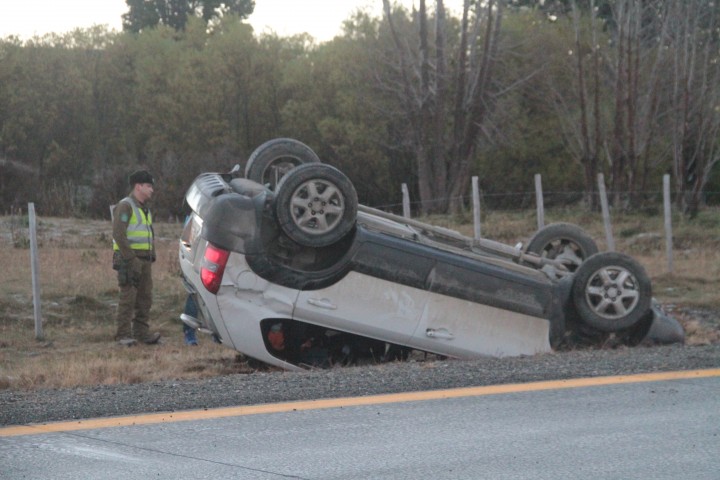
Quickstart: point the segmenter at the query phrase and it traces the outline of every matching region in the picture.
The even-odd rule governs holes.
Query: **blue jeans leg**
[[[185,344],[188,345],[198,345],[197,341],[196,334],[195,330],[183,322],[183,329]],[[197,307],[191,295],[188,295],[184,309],[184,313],[197,319]]]

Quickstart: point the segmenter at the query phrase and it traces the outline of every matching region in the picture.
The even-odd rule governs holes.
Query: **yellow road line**
[[[699,370],[642,374],[623,376],[613,376],[499,385],[377,395],[358,397],[325,399],[198,410],[91,419],[68,422],[59,422],[5,427],[0,429],[0,437],[4,437],[127,426],[166,423],[272,413],[406,402],[526,392],[599,386],[700,378],[720,376],[720,369]]]

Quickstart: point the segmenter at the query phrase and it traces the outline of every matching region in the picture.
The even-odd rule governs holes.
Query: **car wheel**
[[[554,223],[546,226],[536,232],[530,240],[526,248],[526,252],[533,253],[543,258],[560,261],[571,272],[575,272],[583,261],[598,252],[597,244],[585,231],[578,226],[566,223]]]
[[[281,228],[290,239],[304,246],[315,247],[322,247],[330,245],[342,239],[355,225],[358,208],[357,194],[350,180],[340,171],[329,165],[313,163],[296,166],[281,179],[276,192],[275,206],[276,216]]]
[[[267,187],[274,192],[280,180],[285,174],[297,165],[309,163],[319,163],[320,159],[312,149],[300,141],[289,138],[277,138],[266,142],[255,149],[248,159],[245,170],[245,177]]]
[[[581,319],[585,324],[603,332],[615,332],[632,327],[646,314],[651,305],[651,283],[643,267],[631,257],[615,252],[603,252],[591,256],[580,265],[576,271],[573,286],[573,300]]]

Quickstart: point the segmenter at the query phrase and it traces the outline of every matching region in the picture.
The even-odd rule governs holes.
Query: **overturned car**
[[[185,285],[198,307],[198,316],[181,315],[182,320],[252,359],[287,369],[351,363],[361,357],[381,361],[405,358],[413,350],[460,358],[531,355],[578,343],[600,343],[611,337],[630,346],[646,341],[665,343],[683,342],[683,329],[652,301],[650,281],[642,266],[629,256],[613,252],[598,253],[596,243],[579,228],[569,224],[553,224],[537,232],[524,249],[484,239],[471,239],[458,233],[360,205],[352,183],[340,170],[322,163],[310,148],[294,139],[281,138],[268,141],[253,152],[242,176],[237,168],[229,173],[205,173],[197,177],[185,195],[192,210],[179,242],[179,257]]]

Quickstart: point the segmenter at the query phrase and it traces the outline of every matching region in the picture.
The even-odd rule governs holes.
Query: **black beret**
[[[138,183],[142,184],[147,183],[154,185],[154,180],[152,176],[148,171],[144,170],[139,170],[132,173],[129,177],[129,183],[131,187]]]

